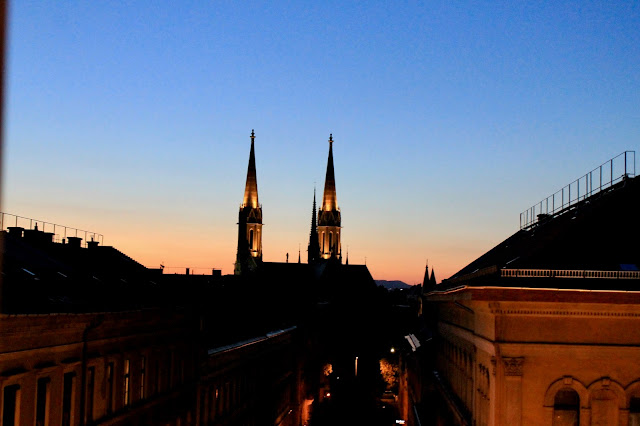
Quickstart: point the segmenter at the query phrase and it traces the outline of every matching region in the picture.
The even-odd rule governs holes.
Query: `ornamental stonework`
[[[503,360],[505,367],[505,376],[522,376],[523,370],[524,357],[518,357],[508,358],[504,357]]]

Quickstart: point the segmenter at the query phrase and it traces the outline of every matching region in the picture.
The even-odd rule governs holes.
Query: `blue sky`
[[[264,213],[264,259],[281,261],[307,246],[314,182],[320,192],[323,188],[329,133],[333,133],[338,200],[343,216],[343,251],[349,247],[350,262],[367,263],[375,278],[420,282],[427,257],[440,279],[450,275],[517,230],[520,212],[621,151],[637,149],[640,130],[640,2],[331,2],[48,2],[22,1],[10,5],[3,198],[3,211],[105,233],[105,240],[148,266],[221,268],[230,274],[235,256],[237,209],[242,199],[251,129],[255,129],[259,194]]]

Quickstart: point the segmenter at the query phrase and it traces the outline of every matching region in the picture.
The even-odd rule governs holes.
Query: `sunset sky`
[[[519,213],[624,150],[638,150],[640,137],[640,1],[553,1],[541,2],[426,1],[314,2],[142,1],[13,1],[10,5],[2,211],[103,233],[107,243],[149,267],[216,268],[232,274],[236,250],[238,208],[243,196],[252,128],[256,133],[256,165],[264,222],[263,250],[266,261],[297,260],[299,246],[305,261],[314,186],[323,193],[329,134],[333,133],[337,195],[342,214],[342,243],[351,263],[367,263],[375,279],[398,279],[413,284],[421,282],[427,258],[441,281],[519,229]]]

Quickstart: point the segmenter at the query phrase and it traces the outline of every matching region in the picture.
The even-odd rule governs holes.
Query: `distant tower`
[[[314,187],[314,194],[312,212],[311,227],[309,243],[308,250],[308,263],[311,264],[317,262],[320,258],[320,248],[319,243],[317,226],[316,219],[316,191]]]
[[[329,142],[329,151],[324,192],[322,206],[319,211],[317,228],[320,253],[321,259],[338,259],[341,263],[341,241],[340,237],[341,223],[341,214],[337,204],[332,147],[333,142],[332,135],[330,135]]]
[[[258,263],[262,261],[262,209],[258,201],[258,195],[254,145],[255,135],[252,129],[251,138],[251,145],[244,198],[239,210],[238,233],[238,242],[237,255],[234,273],[238,275],[249,270],[254,270]]]

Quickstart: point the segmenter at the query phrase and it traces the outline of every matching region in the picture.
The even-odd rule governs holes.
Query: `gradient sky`
[[[623,150],[637,150],[640,131],[640,1],[542,1],[426,1],[313,2],[141,1],[132,2],[20,1],[10,4],[3,197],[3,211],[103,233],[105,241],[149,267],[216,268],[232,274],[236,248],[238,209],[244,190],[251,129],[255,129],[258,188],[264,216],[264,260],[272,261],[296,260],[299,245],[306,260],[314,183],[323,192],[329,133],[333,133],[337,194],[343,222],[343,248],[352,263],[367,263],[375,279],[400,279],[412,284],[421,282],[427,257],[439,280],[449,276],[519,229],[519,213]]]

